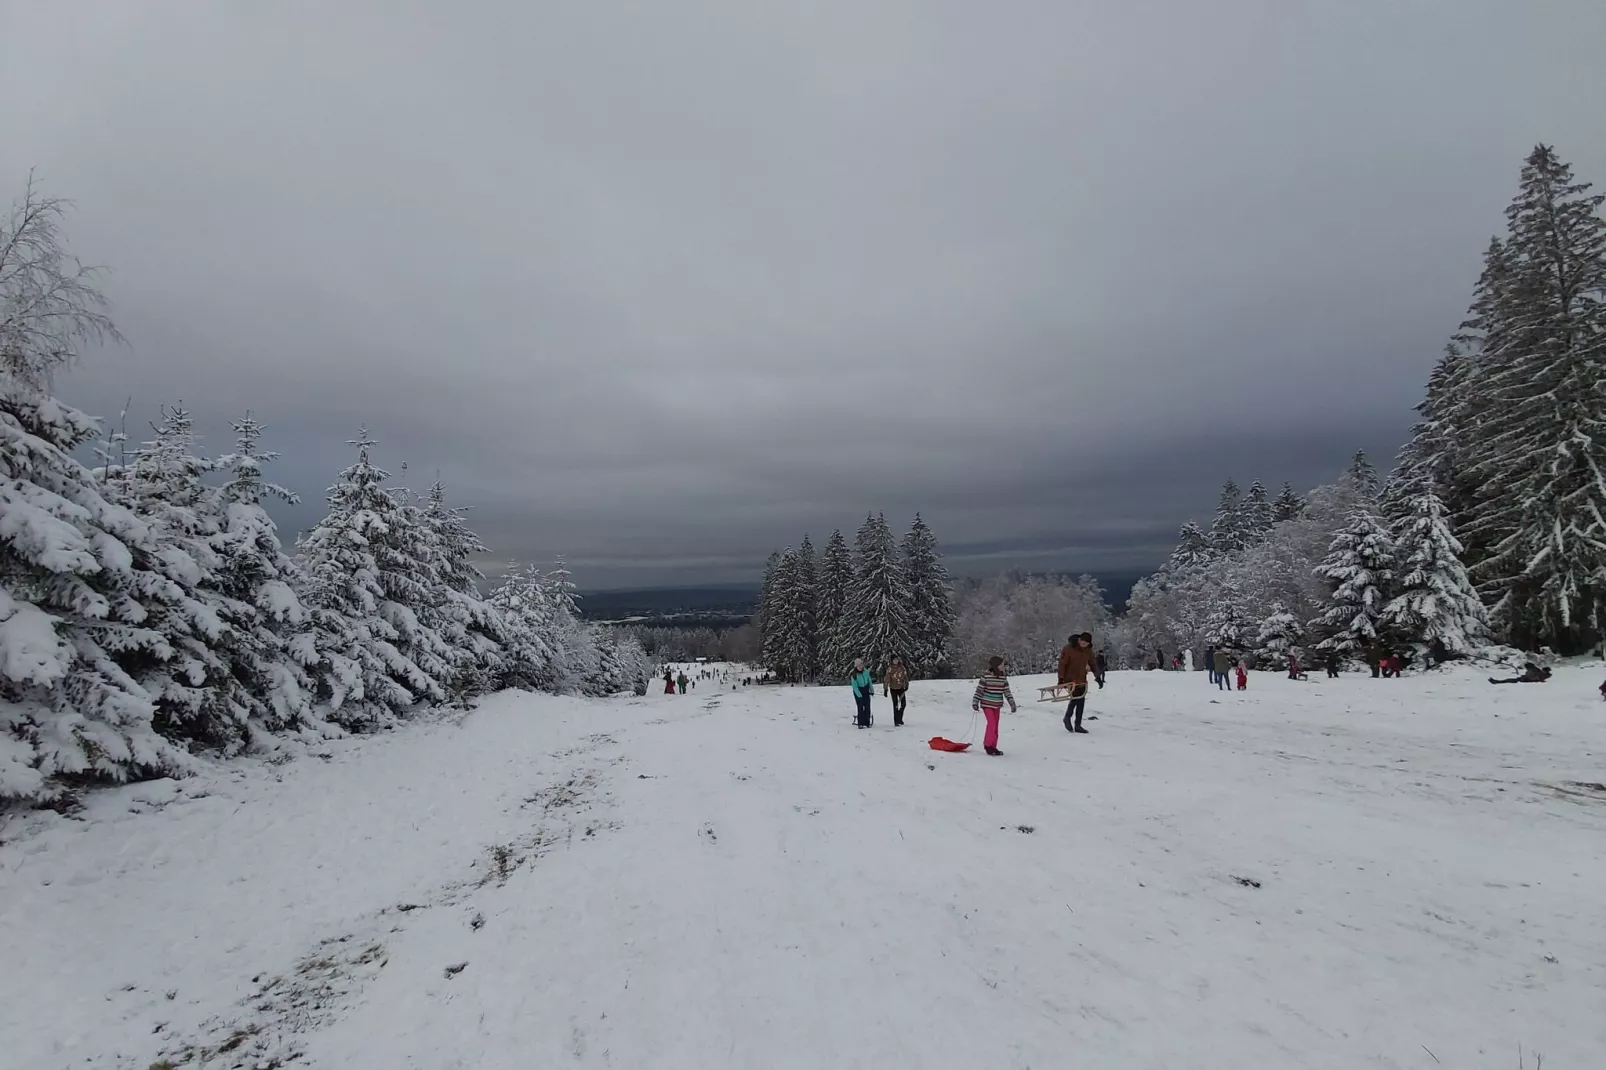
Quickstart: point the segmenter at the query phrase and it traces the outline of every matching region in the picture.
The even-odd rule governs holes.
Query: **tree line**
[[[651,666],[634,639],[580,621],[566,570],[518,569],[486,597],[474,562],[488,552],[438,481],[422,495],[396,483],[372,460],[375,442],[364,429],[352,443],[356,456],[327,491],[328,512],[290,552],[264,506],[271,498],[294,503],[295,494],[265,479],[264,426],[249,412],[235,424],[234,450],[207,458],[197,444],[192,415],[181,406],[165,407],[149,440],[135,444],[52,396],[52,379],[87,343],[118,338],[93,273],[65,253],[60,230],[65,202],[42,196],[31,185],[0,226],[0,800],[50,801],[87,779],[118,780],[183,772],[200,750],[226,755],[261,747],[277,736],[313,737],[382,727],[429,705],[456,702],[505,687],[598,693],[645,686]],[[93,448],[99,463],[84,464],[76,453]]]
[[[894,536],[883,514],[870,514],[859,528],[851,552],[840,529],[832,532],[818,561],[810,538],[771,555],[765,568],[756,618],[762,662],[780,680],[794,682],[844,679],[858,657],[879,675],[894,657],[901,657],[915,675],[937,675],[948,664],[948,642],[955,624],[952,590],[934,535],[918,513],[901,541]]]
[[[1229,480],[1208,534],[1190,522],[1165,566],[1135,588],[1123,630],[1128,646],[1171,649],[1223,645],[1279,660],[1291,652],[1319,649],[1356,657],[1415,645],[1458,654],[1490,641],[1572,655],[1599,644],[1606,629],[1606,222],[1599,213],[1603,201],[1543,144],[1526,157],[1504,233],[1489,244],[1469,311],[1429,378],[1414,430],[1385,485],[1362,453],[1338,481],[1297,499],[1288,487],[1272,502],[1258,483],[1245,495]]]

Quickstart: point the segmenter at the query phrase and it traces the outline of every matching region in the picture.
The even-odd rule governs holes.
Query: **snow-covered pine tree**
[[[950,580],[939,553],[937,540],[918,512],[901,543],[902,570],[909,590],[908,619],[911,649],[901,654],[915,672],[931,673],[947,661],[947,642],[953,633],[956,617]]]
[[[309,608],[319,660],[315,674],[320,702],[327,707],[330,719],[349,727],[370,727],[402,714],[418,700],[438,702],[446,697],[437,676],[408,656],[421,628],[413,606],[425,602],[427,593],[418,582],[416,561],[407,556],[417,548],[416,526],[402,502],[385,485],[390,475],[372,462],[370,454],[375,442],[364,427],[350,444],[358,448],[357,462],[342,471],[328,493],[329,512],[301,541],[307,588],[302,601]]]
[[[1280,523],[1298,518],[1304,511],[1304,502],[1294,491],[1290,483],[1285,482],[1279,494],[1272,502],[1272,515],[1274,523]]]
[[[558,678],[554,645],[553,607],[547,599],[544,579],[538,568],[510,566],[503,580],[490,594],[487,601],[501,616],[507,633],[504,653],[503,676],[498,685],[534,691],[556,690]]]
[[[1242,503],[1240,525],[1244,533],[1246,544],[1251,545],[1263,540],[1275,522],[1274,509],[1264,485],[1260,480],[1254,480]]]
[[[855,544],[855,578],[848,597],[843,631],[842,654],[850,664],[854,658],[863,658],[874,673],[880,675],[894,654],[908,659],[911,642],[908,614],[910,594],[897,552],[897,545],[883,514],[870,515],[858,531]]]
[[[1601,636],[1606,615],[1606,222],[1598,212],[1605,199],[1578,181],[1550,147],[1537,146],[1522,169],[1520,192],[1507,210],[1508,234],[1495,279],[1475,304],[1470,333],[1480,337],[1480,371],[1473,393],[1480,420],[1475,437],[1463,443],[1469,484],[1477,489],[1464,528],[1473,547],[1484,554],[1473,566],[1494,606],[1493,616],[1516,645],[1547,644],[1567,653],[1588,649]]]
[[[1264,665],[1283,666],[1289,655],[1297,652],[1303,637],[1303,630],[1298,619],[1281,602],[1272,604],[1271,611],[1262,622],[1255,638],[1255,651],[1257,659]]]
[[[580,616],[578,591],[561,556],[553,568],[542,577],[540,590],[549,607],[550,643],[552,647],[557,678],[556,686],[559,691],[585,691],[587,680],[594,678],[599,670],[595,639]]]
[[[1369,504],[1376,501],[1380,488],[1380,481],[1376,468],[1367,456],[1364,450],[1357,450],[1346,473],[1342,482],[1350,487],[1362,502]]]
[[[1232,590],[1223,592],[1206,614],[1203,626],[1203,639],[1209,645],[1231,651],[1243,650],[1253,637],[1254,630],[1237,605]]]
[[[1208,536],[1210,547],[1216,554],[1231,554],[1242,550],[1248,541],[1243,522],[1242,493],[1234,480],[1229,478],[1223,485],[1214,519]]]
[[[756,617],[760,634],[761,660],[766,667],[773,670],[781,658],[781,631],[779,627],[778,590],[776,583],[776,571],[783,557],[779,551],[772,551],[766,562],[761,585]]]
[[[852,558],[845,538],[840,530],[833,530],[823,554],[817,578],[816,617],[817,651],[820,675],[831,681],[846,675],[855,655],[847,652],[844,636],[849,595],[854,585],[854,572]]]
[[[1195,522],[1189,521],[1181,526],[1177,545],[1167,562],[1167,570],[1173,573],[1178,573],[1207,564],[1214,556],[1208,539]]]
[[[1382,624],[1399,637],[1423,643],[1441,642],[1451,653],[1466,654],[1487,638],[1487,615],[1459,557],[1462,547],[1451,532],[1444,507],[1431,485],[1425,483],[1411,501],[1411,514],[1395,527],[1393,533],[1398,555],[1396,582],[1397,595],[1385,605],[1380,616]]]
[[[1311,626],[1325,636],[1317,646],[1349,655],[1365,653],[1378,643],[1383,634],[1383,611],[1389,600],[1396,554],[1393,539],[1380,519],[1365,508],[1356,511],[1347,526],[1334,537],[1327,556],[1315,571],[1317,575],[1335,585],[1322,616]]]
[[[445,689],[460,703],[497,688],[506,671],[505,648],[509,637],[502,615],[480,595],[479,583],[485,578],[473,561],[489,552],[477,534],[468,527],[463,509],[447,506],[443,483],[437,478],[427,495],[422,518],[435,551],[435,604],[430,607],[427,622],[446,644],[449,673]]]
[[[779,556],[771,577],[771,592],[766,619],[773,659],[767,665],[782,681],[800,681],[806,679],[812,657],[812,635],[806,616],[808,609],[797,550],[787,547]]]
[[[284,487],[263,481],[262,468],[278,456],[259,447],[264,428],[248,411],[243,419],[232,424],[236,437],[235,450],[214,463],[229,475],[217,494],[222,516],[212,540],[216,556],[215,583],[224,598],[236,609],[223,652],[253,728],[273,731],[310,724],[313,687],[310,671],[318,663],[306,612],[295,592],[303,581],[298,568],[284,550],[274,522],[262,504],[269,496],[294,505],[299,499]]]
[[[813,679],[818,671],[819,632],[817,619],[818,609],[818,570],[815,551],[811,540],[806,533],[797,551],[797,575],[792,596],[795,613],[799,623],[798,645],[800,667],[799,680]]]
[[[59,795],[72,778],[96,777],[114,780],[182,771],[190,764],[187,753],[155,732],[153,697],[128,673],[126,665],[171,656],[160,634],[146,626],[145,592],[163,581],[147,567],[155,546],[145,521],[105,497],[101,483],[72,454],[99,436],[98,423],[50,396],[53,372],[71,363],[85,343],[117,338],[92,272],[66,254],[59,226],[67,204],[41,195],[31,185],[0,223],[0,799],[48,800]]]

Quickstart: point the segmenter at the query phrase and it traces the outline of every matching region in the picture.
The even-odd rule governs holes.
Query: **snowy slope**
[[[967,736],[968,684],[916,683],[905,728],[894,729],[882,698],[874,730],[855,731],[846,689],[766,688],[598,701],[502,694],[459,723],[425,724],[278,766],[235,765],[188,782],[130,787],[97,796],[88,819],[0,832],[0,1047],[9,1068],[146,1067],[214,1055],[209,1066],[402,1067],[1508,1067],[1542,1052],[1547,1068],[1606,1066],[1606,790],[1606,733],[1597,673],[1571,670],[1545,685],[1494,688],[1472,676],[1296,682],[1256,674],[1247,693],[1216,693],[1199,673],[1116,673],[1090,703],[1092,735],[1071,738],[1020,679],[1021,714],[1005,718],[1001,758],[930,752],[929,735]]]

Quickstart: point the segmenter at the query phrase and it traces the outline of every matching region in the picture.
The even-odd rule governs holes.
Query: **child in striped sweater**
[[[995,656],[989,659],[987,674],[979,680],[973,697],[972,708],[981,710],[986,718],[986,727],[984,735],[984,749],[989,756],[997,756],[1002,753],[998,748],[999,724],[1002,705],[1007,700],[1012,713],[1017,712],[1017,707],[1004,672],[1002,657]]]

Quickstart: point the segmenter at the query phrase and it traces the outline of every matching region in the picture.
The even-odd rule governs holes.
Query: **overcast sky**
[[[135,429],[180,397],[221,452],[229,418],[252,407],[283,456],[274,475],[306,498],[281,518],[291,532],[312,522],[360,424],[373,428],[381,462],[422,485],[438,472],[499,557],[543,561],[565,553],[583,587],[677,584],[754,578],[768,549],[884,511],[900,530],[921,509],[961,572],[1016,566],[1113,570],[1154,564],[1188,516],[1207,517],[1221,479],[1324,482],[1361,446],[1386,463],[1404,436],[1427,371],[1463,313],[1486,245],[1533,143],[1553,143],[1584,177],[1606,185],[1606,4],[1596,0],[1147,0],[978,3],[974,0],[573,2],[0,0],[0,199],[12,199],[33,167],[47,191],[78,202],[68,230],[76,254],[114,269],[105,284],[130,345],[90,356],[59,387],[79,407],[111,417],[131,395]]]

